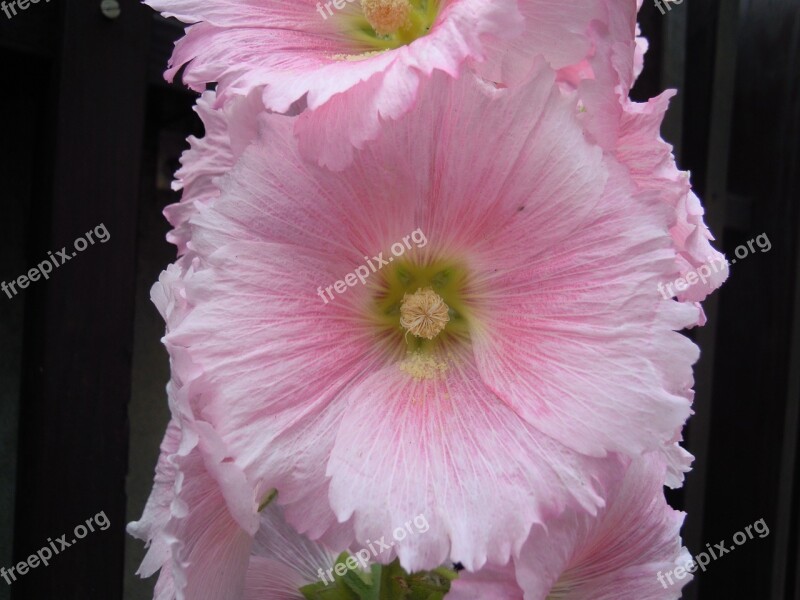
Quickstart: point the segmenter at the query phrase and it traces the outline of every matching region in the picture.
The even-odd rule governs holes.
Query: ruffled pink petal
[[[540,528],[534,529],[517,562],[517,578],[525,593],[526,600],[543,600],[550,595],[568,600],[657,600],[678,599],[681,594],[680,588],[691,579],[684,579],[681,584],[666,588],[660,583],[657,576],[660,571],[670,571],[683,563],[686,555],[682,547],[679,533],[684,514],[672,510],[666,503],[663,496],[664,465],[660,458],[652,456],[632,462],[620,483],[608,485],[608,506],[596,518],[580,515],[551,522],[546,532]]]
[[[691,472],[691,467],[695,457],[681,446],[682,436],[678,441],[668,444],[664,449],[662,454],[667,466],[666,473],[665,485],[673,489],[680,488],[683,484],[686,473]]]
[[[534,527],[518,558],[505,566],[488,565],[478,572],[462,572],[453,584],[451,594],[457,600],[521,600],[544,600],[557,598],[561,600],[674,600],[680,597],[682,587],[691,580],[691,576],[672,586],[664,576],[662,585],[659,575],[687,565],[691,558],[681,545],[680,530],[684,515],[671,509],[664,500],[661,485],[664,475],[664,462],[657,454],[635,460],[629,467],[615,458],[609,458],[608,478],[604,481],[608,504],[595,516],[568,512],[548,523],[547,528]]]
[[[676,271],[667,283],[673,283],[679,276],[684,278],[694,271],[694,284],[680,294],[673,288],[678,299],[685,302],[698,302],[703,300],[726,280],[728,275],[728,265],[725,257],[711,246],[710,241],[714,239],[703,220],[704,211],[698,197],[689,189],[688,174],[679,171],[672,155],[672,147],[661,139],[659,131],[670,99],[675,92],[669,91],[643,104],[628,102],[624,107],[617,152],[620,159],[629,169],[638,187],[656,193],[662,202],[671,207],[675,216],[670,231],[679,254],[676,261]],[[703,278],[696,276],[700,270]]]
[[[682,335],[669,329],[680,329],[696,321],[696,310],[661,298],[656,290],[659,280],[671,272],[674,257],[667,234],[668,214],[659,203],[634,195],[621,170],[613,169],[603,197],[590,215],[576,214],[581,221],[560,220],[574,225],[574,233],[558,242],[526,240],[531,227],[527,215],[539,212],[536,195],[516,222],[507,228],[505,235],[521,243],[504,247],[494,243],[490,263],[509,265],[502,273],[488,279],[483,326],[472,335],[481,376],[491,388],[533,426],[577,451],[599,456],[610,450],[634,455],[659,448],[671,440],[690,414],[691,366],[700,354],[695,346]]]
[[[637,68],[637,55],[641,57],[640,48],[636,41],[636,5],[632,2],[611,2],[604,0],[604,15],[592,22],[589,32],[593,47],[593,51],[586,61],[589,68],[580,73],[588,77],[577,84],[583,113],[582,118],[588,137],[607,150],[613,150],[618,139],[623,104],[627,97],[635,79]]]
[[[689,276],[696,282],[686,290],[673,293],[680,301],[695,305],[727,279],[728,269],[724,256],[710,245],[712,237],[702,218],[703,210],[696,196],[691,192],[687,174],[678,170],[670,146],[660,137],[660,128],[673,91],[668,91],[642,104],[631,102],[627,97],[633,78],[629,73],[629,62],[633,64],[633,77],[640,72],[645,48],[641,39],[628,34],[629,17],[612,19],[608,29],[595,25],[592,32],[598,50],[586,65],[592,68],[572,72],[563,76],[578,88],[584,112],[581,116],[590,137],[615,155],[629,169],[638,189],[653,192],[674,213],[671,231],[676,251],[675,271],[661,283],[672,284],[679,278]],[[699,311],[696,325],[704,324],[704,315]],[[698,277],[697,272],[702,270],[703,277]]]
[[[507,39],[500,39],[492,43],[492,51],[487,62],[475,66],[476,70],[487,79],[506,85],[516,85],[523,81],[536,57],[541,56],[556,70],[570,68],[579,63],[589,56],[593,47],[589,32],[591,21],[606,18],[605,0],[574,0],[570,2],[554,2],[547,0],[521,0],[519,4],[524,20],[524,34]]]
[[[594,462],[568,450],[523,422],[482,384],[474,367],[466,355],[440,380],[414,380],[394,365],[374,374],[351,392],[347,418],[343,420],[328,469],[331,480],[331,502],[341,521],[355,515],[357,539],[392,539],[393,531],[418,514],[425,515],[431,530],[395,542],[394,549],[406,570],[431,569],[449,558],[474,570],[482,566],[490,555],[501,562],[519,549],[533,523],[541,523],[567,506],[580,506],[582,510],[594,511],[600,500],[593,488]]]
[[[151,290],[151,299],[165,320],[167,333],[178,327],[185,317],[190,314],[194,307],[187,297],[186,290],[187,284],[192,281],[199,269],[202,270],[201,260],[190,253],[180,258],[176,263],[171,265],[159,276],[159,280]],[[194,416],[187,400],[178,402],[178,398],[187,399],[191,396],[184,386],[199,376],[202,371],[191,359],[182,346],[171,343],[168,335],[161,339],[170,355],[171,379],[168,389],[170,404],[175,414],[183,415],[193,421]]]
[[[182,190],[181,202],[165,207],[164,214],[175,229],[167,235],[167,239],[178,247],[179,255],[185,254],[192,234],[188,223],[198,212],[199,207],[209,203],[219,196],[219,190],[215,183],[216,179],[231,169],[238,157],[256,136],[258,131],[257,116],[264,108],[257,93],[237,100],[224,109],[215,109],[216,93],[208,90],[198,100],[195,110],[203,122],[206,134],[201,138],[189,137],[190,148],[181,157],[181,167],[175,174],[176,180],[172,186],[174,190]]]
[[[161,572],[154,597],[159,600],[235,600],[241,596],[252,539],[258,527],[258,518],[250,489],[242,473],[228,459],[220,440],[207,424],[194,420],[184,400],[177,398],[187,391],[172,381],[169,387],[173,418],[162,446],[162,454],[157,467],[154,490],[140,521],[129,525],[129,532],[150,542],[150,549],[139,571],[142,576],[148,576],[160,568]]]
[[[181,439],[180,425],[173,418],[169,424],[161,446],[161,450],[156,468],[153,487],[140,520],[129,524],[126,529],[129,534],[146,542],[149,549],[137,572],[143,578],[150,577],[164,565],[170,557],[169,540],[163,532],[171,516],[170,507],[175,496],[174,487],[177,469],[173,462],[174,457],[178,450]]]
[[[172,517],[164,530],[169,539],[172,556],[171,565],[177,600],[235,600],[243,598],[245,576],[254,535],[259,524],[250,488],[241,472],[224,455],[224,450],[207,424],[198,422],[194,424],[197,432],[198,444],[185,455],[179,455],[174,459],[179,471],[175,486],[175,499],[171,506]]]
[[[722,285],[729,275],[729,264],[724,255],[712,247],[710,242],[714,239],[703,219],[704,210],[698,198],[693,192],[689,192],[682,199],[678,206],[678,221],[671,231],[674,237],[682,247],[681,257],[684,261],[681,276],[688,280],[689,288],[677,294],[679,301],[698,302],[703,300],[713,291]]]

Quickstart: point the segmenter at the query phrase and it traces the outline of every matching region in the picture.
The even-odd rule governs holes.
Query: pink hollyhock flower
[[[626,470],[620,463],[616,477],[606,482],[607,504],[595,517],[569,511],[544,527],[534,527],[518,558],[504,566],[489,566],[476,573],[463,572],[453,584],[447,600],[556,600],[675,600],[681,597],[681,588],[691,580],[691,575],[682,579],[673,578],[670,573],[677,567],[685,567],[692,559],[681,543],[680,530],[685,515],[670,508],[663,498],[664,465],[662,459],[653,455],[633,461]]]
[[[594,513],[603,502],[597,486],[609,451],[632,455],[668,448],[689,414],[695,346],[677,331],[697,320],[697,308],[661,298],[655,284],[673,271],[676,253],[669,232],[670,214],[652,193],[638,191],[626,167],[587,141],[572,99],[558,90],[553,71],[540,62],[525,85],[501,90],[469,75],[456,82],[434,73],[415,114],[385,124],[382,136],[358,155],[357,163],[337,174],[303,162],[293,130],[298,117],[265,115],[262,141],[249,145],[230,174],[218,181],[222,194],[190,219],[192,247],[202,265],[184,282],[187,310],[166,337],[177,379],[192,382],[186,409],[211,424],[259,499],[276,488],[288,522],[314,540],[352,521],[358,540],[376,539],[421,512],[429,516],[430,531],[398,543],[394,550],[407,570],[433,568],[450,558],[476,570],[490,557],[501,563],[520,550],[531,528],[569,509]]]
[[[246,0],[234,3],[224,0],[148,0],[148,4],[162,13],[192,24],[177,45],[167,75],[170,80],[184,65],[183,81],[200,92],[211,82],[219,83],[220,102],[234,95],[246,95],[255,88],[263,90],[263,102],[269,110],[285,112],[301,99],[312,112],[299,123],[305,150],[329,167],[342,168],[352,157],[351,143],[357,146],[378,136],[382,119],[396,119],[412,108],[421,82],[440,70],[456,78],[467,60],[484,60],[488,39],[519,33],[520,17],[515,0],[337,0],[337,6],[316,0]]]
[[[625,12],[625,7],[602,0],[575,0],[563,3],[541,0],[479,2],[471,0],[336,0],[343,6],[334,10],[329,3],[312,0],[252,0],[235,5],[217,0],[148,0],[148,4],[165,14],[193,24],[177,46],[166,75],[169,80],[185,65],[184,80],[200,92],[211,82],[219,82],[220,101],[262,88],[265,107],[282,113],[303,99],[310,110],[297,124],[304,153],[335,169],[342,169],[352,158],[351,144],[359,147],[378,136],[382,119],[398,119],[414,105],[421,80],[440,70],[457,77],[464,63],[487,63],[479,68],[484,77],[508,85],[523,79],[535,57],[542,56],[556,69],[568,70],[586,59],[593,49],[589,31],[593,21],[609,22]]]

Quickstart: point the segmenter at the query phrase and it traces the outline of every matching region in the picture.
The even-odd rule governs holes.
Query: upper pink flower
[[[635,461],[626,469],[621,463],[611,470],[612,475],[605,483],[608,504],[595,517],[571,512],[547,524],[547,529],[535,526],[518,559],[504,566],[488,566],[477,573],[463,572],[453,584],[447,600],[555,600],[677,600],[681,595],[681,588],[691,580],[691,576],[680,579],[665,576],[678,567],[684,567],[692,560],[680,540],[680,530],[684,516],[667,505],[663,495],[664,463],[658,456],[649,456]]]
[[[220,102],[262,87],[265,107],[283,113],[302,98],[311,112],[304,127],[312,133],[303,137],[305,149],[327,166],[342,168],[352,157],[352,145],[358,146],[377,136],[382,119],[396,119],[413,107],[421,81],[438,70],[457,78],[466,60],[484,60],[488,39],[520,33],[521,18],[514,0],[335,0],[337,4],[307,0],[148,0],[149,6],[192,25],[177,45],[166,77],[171,78],[184,66],[184,82],[201,92],[209,82],[217,82]]]
[[[456,82],[434,73],[415,114],[385,124],[382,136],[358,155],[358,163],[337,174],[303,162],[293,131],[298,117],[267,115],[262,120],[264,141],[249,145],[230,174],[217,182],[222,195],[189,219],[197,265],[181,291],[189,308],[167,334],[175,377],[191,384],[185,397],[191,412],[211,424],[259,499],[276,488],[288,522],[313,539],[327,534],[351,520],[358,540],[377,539],[420,512],[428,515],[431,530],[394,548],[406,569],[434,568],[450,557],[476,570],[490,558],[501,561],[520,549],[532,527],[570,509],[592,513],[603,503],[597,487],[608,451],[632,455],[669,448],[688,414],[696,347],[676,331],[697,320],[697,308],[661,298],[655,284],[675,271],[675,251],[669,232],[670,214],[661,204],[638,192],[625,167],[585,139],[573,99],[558,90],[554,72],[540,61],[526,84],[501,90],[469,75]],[[363,284],[349,274],[370,261],[374,264]],[[345,292],[324,291],[340,278]]]

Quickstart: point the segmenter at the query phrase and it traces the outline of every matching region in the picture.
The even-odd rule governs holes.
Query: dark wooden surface
[[[38,117],[47,105],[46,87],[49,80],[49,60],[14,52],[0,54],[0,72],[4,73],[8,87],[0,96],[0,114],[8,116],[3,122],[2,143],[13,150],[5,160],[0,160],[0,179],[3,183],[0,204],[2,211],[2,225],[0,229],[0,281],[9,282],[28,270],[27,233],[35,219],[30,201],[34,184],[35,162],[41,151],[41,142],[48,134],[46,126]],[[0,566],[12,565],[14,506],[16,488],[17,438],[25,304],[24,297],[9,298],[4,292],[0,296],[0,407],[0,533]],[[0,587],[0,600],[9,600],[11,590],[3,581]]]
[[[38,600],[59,598],[110,600],[121,599],[125,508],[124,484],[127,465],[127,405],[130,389],[137,202],[145,100],[150,11],[134,0],[123,0],[120,19],[107,21],[99,12],[99,2],[58,2],[60,14],[52,84],[46,88],[50,108],[43,115],[50,133],[39,146],[34,158],[36,190],[31,199],[37,217],[31,227],[30,266],[42,261],[48,251],[72,245],[74,240],[102,223],[112,235],[109,242],[93,246],[56,270],[48,282],[32,285],[26,292],[24,375],[20,411],[15,556],[20,561],[63,534],[71,541],[75,527],[103,510],[113,527],[91,534],[53,560],[49,567],[32,570],[12,586],[12,598]],[[11,23],[17,25],[43,7],[33,5]]]
[[[734,265],[730,281],[719,297],[717,355],[714,367],[714,389],[707,471],[703,535],[705,543],[723,540],[758,518],[764,518],[772,531],[766,539],[751,541],[723,559],[700,580],[701,597],[770,598],[800,598],[797,578],[797,521],[800,504],[792,463],[798,452],[796,408],[800,395],[796,379],[800,368],[797,328],[800,317],[797,298],[798,238],[800,231],[800,173],[797,154],[800,149],[800,70],[800,7],[795,0],[742,0],[737,39],[736,79],[733,94],[733,125],[730,136],[725,242],[726,252],[762,233],[768,234],[773,248],[767,253],[757,253]]]

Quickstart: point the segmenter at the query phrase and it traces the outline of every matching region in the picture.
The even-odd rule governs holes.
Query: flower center
[[[403,299],[400,310],[400,325],[410,333],[418,337],[432,340],[443,330],[450,319],[449,314],[449,308],[442,298],[430,288],[423,288],[410,295],[406,294]]]
[[[375,327],[376,340],[380,341],[397,361],[399,369],[416,380],[432,380],[444,377],[450,367],[460,362],[470,347],[470,324],[475,317],[475,305],[480,295],[473,282],[467,265],[459,260],[425,260],[421,263],[402,259],[393,262],[380,271],[381,277],[375,280],[374,294],[370,312],[370,319]]]
[[[429,353],[433,351],[450,350],[468,340],[471,299],[472,295],[468,269],[461,263],[448,260],[433,261],[422,264],[405,260],[396,260],[380,271],[372,306],[372,316],[381,336],[392,345],[399,344],[405,351]]]
[[[343,14],[340,22],[344,33],[356,42],[353,55],[343,55],[361,58],[372,52],[378,52],[397,48],[409,44],[428,33],[434,25],[445,0],[360,0],[362,10]]]
[[[378,35],[387,36],[396,33],[399,29],[407,24],[411,8],[409,0],[361,0],[362,10],[365,17],[374,30]]]

